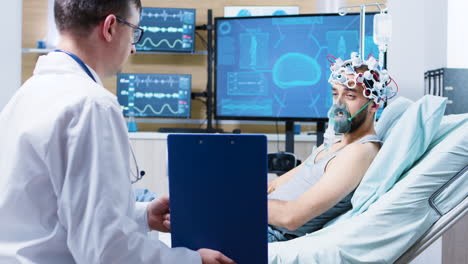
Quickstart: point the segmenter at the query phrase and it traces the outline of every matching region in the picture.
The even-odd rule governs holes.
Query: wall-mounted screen
[[[142,9],[141,16],[140,27],[144,29],[144,34],[142,39],[136,46],[137,51],[153,51],[176,52],[193,52],[195,49],[195,23],[196,13],[195,9],[157,8],[151,8],[145,7]]]
[[[327,55],[349,59],[351,52],[359,52],[359,39],[360,17],[356,14],[341,16],[335,14],[315,15],[221,18],[215,18],[216,36],[215,83],[216,100],[215,115],[217,119],[251,119],[312,121],[326,119],[328,110],[332,103],[331,87],[328,82],[330,63],[327,59]],[[378,57],[378,48],[373,42],[373,13],[368,13],[366,17],[365,40],[366,45],[365,56],[371,53]]]
[[[173,74],[139,74],[126,73],[117,75],[117,94],[119,103],[122,107],[124,116],[129,116],[142,117],[159,117],[182,118],[190,118],[191,86],[191,75]]]

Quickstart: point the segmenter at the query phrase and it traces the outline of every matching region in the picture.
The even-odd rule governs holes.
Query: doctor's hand
[[[201,256],[203,264],[235,264],[235,262],[221,253],[221,252],[209,249],[208,249],[203,248],[198,250],[198,252]]]
[[[150,202],[148,206],[148,224],[151,230],[156,230],[162,232],[170,232],[170,219],[169,202],[169,198],[167,195],[163,195]]]

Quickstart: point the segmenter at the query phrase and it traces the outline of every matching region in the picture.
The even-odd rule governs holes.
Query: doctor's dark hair
[[[67,31],[79,35],[86,35],[92,27],[96,25],[108,15],[112,14],[126,19],[130,12],[130,8],[132,4],[141,12],[141,0],[55,0],[54,11],[56,24],[59,32],[63,32]]]

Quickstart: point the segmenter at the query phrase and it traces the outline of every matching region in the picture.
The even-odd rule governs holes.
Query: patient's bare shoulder
[[[355,151],[361,154],[375,156],[378,152],[380,149],[380,144],[376,142],[367,142],[363,143],[357,142],[353,142],[348,146],[348,150],[351,151]],[[344,150],[346,151],[346,147]]]
[[[375,142],[367,142],[365,143],[355,142],[350,144],[342,150],[341,156],[354,156],[353,160],[360,159],[368,159],[373,160],[379,151],[380,149],[380,144]]]
[[[380,149],[380,144],[372,142],[368,142],[364,143],[354,142],[345,147],[327,166],[326,170],[333,166],[338,166],[344,168],[348,168],[348,170],[354,170],[358,172],[358,174],[365,173]]]

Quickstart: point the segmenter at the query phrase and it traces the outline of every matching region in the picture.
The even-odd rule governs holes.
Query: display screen
[[[161,117],[184,118],[190,118],[191,86],[191,75],[169,74],[135,74],[126,73],[117,75],[117,94],[119,103],[122,107],[124,116],[129,116],[142,117]]]
[[[216,54],[215,65],[216,119],[223,119],[308,120],[313,121],[327,118],[327,113],[332,103],[331,87],[328,81],[330,74],[330,63],[327,59],[327,54],[349,60],[351,52],[359,52],[359,40],[360,16],[355,14],[342,15],[329,14],[325,15],[307,15],[235,18],[216,18]],[[373,41],[373,13],[366,15],[365,40],[365,57],[371,53],[378,58],[378,48]]]
[[[137,51],[154,51],[177,52],[193,52],[195,44],[195,9],[156,8],[150,8],[146,7],[142,9],[141,16],[140,27],[144,29],[144,34],[142,39],[136,46]]]

